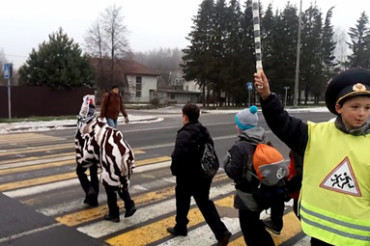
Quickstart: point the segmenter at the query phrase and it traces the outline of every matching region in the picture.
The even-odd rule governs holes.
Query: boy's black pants
[[[239,209],[239,217],[240,225],[245,241],[248,246],[273,246],[275,245],[271,236],[267,231],[264,224],[260,219],[260,211],[251,211],[244,209]],[[281,230],[283,227],[283,218],[285,205],[284,202],[284,194],[282,193],[280,194],[274,194],[270,204],[271,214],[271,220],[276,227],[277,230]]]
[[[219,215],[213,202],[209,198],[209,194],[211,183],[211,179],[192,178],[194,179],[186,178],[182,178],[177,177],[176,192],[176,224],[175,229],[181,231],[187,231],[187,225],[189,221],[187,217],[190,207],[191,200],[191,196],[193,196],[195,201],[199,208],[203,216],[218,240],[222,238],[228,230],[224,224],[221,220]]]
[[[266,231],[265,226],[260,219],[260,212],[255,212],[247,210],[244,210],[240,209],[239,212],[239,217],[240,225],[244,238],[245,241],[248,246],[273,246],[275,245],[270,234]]]

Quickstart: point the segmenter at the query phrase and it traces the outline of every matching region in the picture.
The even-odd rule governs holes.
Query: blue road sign
[[[253,82],[247,82],[246,85],[248,90],[252,90],[253,88]]]
[[[4,78],[6,79],[10,78],[11,74],[11,64],[4,64],[3,71],[4,69]]]

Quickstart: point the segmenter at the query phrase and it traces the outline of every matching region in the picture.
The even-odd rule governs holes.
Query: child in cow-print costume
[[[83,143],[83,146],[76,146],[76,159],[78,164],[85,167],[89,165],[98,165],[101,169],[101,180],[105,188],[109,210],[109,214],[104,217],[107,221],[120,222],[119,211],[117,204],[117,193],[124,201],[126,212],[125,217],[132,216],[136,210],[134,202],[131,198],[128,190],[129,182],[135,159],[133,151],[130,146],[125,140],[121,132],[96,119],[95,115],[94,96],[90,95],[85,95],[79,116],[78,123],[78,128],[75,143]],[[79,138],[84,139],[79,141]]]

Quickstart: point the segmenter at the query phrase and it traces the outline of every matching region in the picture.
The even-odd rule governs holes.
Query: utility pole
[[[298,31],[297,47],[296,66],[295,76],[294,91],[293,106],[296,107],[297,107],[298,103],[299,91],[299,77],[300,59],[301,33],[301,25],[302,7],[302,0],[300,0],[299,16]]]

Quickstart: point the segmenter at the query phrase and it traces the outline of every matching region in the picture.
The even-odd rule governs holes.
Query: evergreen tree
[[[296,55],[298,24],[297,8],[289,3],[288,3],[280,14],[276,14],[274,25],[271,36],[272,41],[271,56],[271,66],[273,77],[271,85],[272,89],[279,94],[283,95],[285,86],[289,86],[292,93],[294,83]]]
[[[272,68],[272,59],[274,44],[274,31],[276,27],[276,21],[277,21],[273,13],[272,8],[272,4],[269,4],[266,11],[264,15],[261,19],[261,40],[263,40],[262,44],[262,48],[264,59],[264,71],[269,75]]]
[[[324,74],[323,78],[324,78],[323,84],[329,80],[334,74],[334,69],[336,65],[334,52],[336,47],[336,43],[334,40],[334,31],[332,23],[331,25],[331,20],[333,12],[334,7],[331,7],[327,12],[325,19],[325,24],[324,24],[322,40],[322,50],[323,60],[324,70]]]
[[[94,86],[93,76],[94,74],[88,58],[86,55],[82,55],[82,51],[77,43],[74,43],[73,39],[68,38],[67,34],[64,34],[61,27],[58,31],[50,35],[49,36],[49,42],[44,42],[40,45],[38,50],[33,49],[26,62],[19,70],[19,80],[21,84],[32,86],[47,86],[57,88],[67,88],[83,86]]]
[[[240,62],[242,58],[241,49],[241,38],[243,34],[241,27],[242,15],[240,8],[239,2],[236,0],[231,0],[229,5],[227,8],[227,31],[225,40],[226,46],[224,49],[225,54],[224,69],[224,79],[225,81],[222,90],[225,91],[228,105],[235,102],[236,96],[239,101],[239,96],[235,94],[241,91],[243,96],[245,96],[245,81],[242,76],[245,71]],[[240,87],[244,88],[244,90],[240,90]]]
[[[305,12],[302,19],[303,24],[302,35],[302,63],[301,70],[302,78],[300,86],[304,90],[305,94],[305,103],[306,105],[310,94],[313,94],[315,98],[318,98],[322,91],[323,71],[322,39],[322,31],[323,27],[322,20],[322,15],[320,11],[316,5],[311,5]]]
[[[183,49],[184,56],[182,57],[183,61],[182,65],[185,79],[189,81],[194,79],[200,85],[203,91],[203,104],[205,107],[206,86],[210,85],[211,81],[212,81],[211,76],[213,64],[213,56],[211,46],[214,37],[211,34],[213,28],[214,4],[213,0],[204,0],[201,4],[197,15],[193,20],[194,24],[192,27],[193,30],[189,33],[188,38],[191,44],[187,48]]]
[[[228,29],[228,20],[227,9],[226,5],[225,0],[217,0],[215,5],[215,9],[214,14],[212,21],[213,22],[212,27],[213,27],[212,32],[213,40],[211,44],[211,50],[213,54],[213,63],[211,69],[211,88],[215,93],[216,100],[220,103],[222,89],[225,88],[226,76],[227,78],[226,72],[228,64],[226,62],[227,50],[227,39],[229,34]]]
[[[349,67],[355,67],[370,68],[369,57],[369,48],[370,50],[369,41],[369,34],[370,32],[368,27],[369,23],[368,17],[364,11],[360,17],[357,21],[356,27],[351,27],[349,34],[351,41],[352,42],[348,44],[350,49],[352,49],[352,54],[348,57],[349,61]]]
[[[241,37],[240,65],[243,72],[240,74],[241,78],[244,82],[239,85],[239,88],[236,88],[237,103],[240,103],[240,99],[243,97],[246,98],[247,93],[245,83],[249,81],[253,81],[253,74],[256,70],[255,50],[254,39],[253,19],[252,0],[246,0],[244,6],[245,8],[242,16],[241,29],[243,33]],[[262,56],[262,60],[264,59]],[[263,45],[263,39],[262,41]]]

